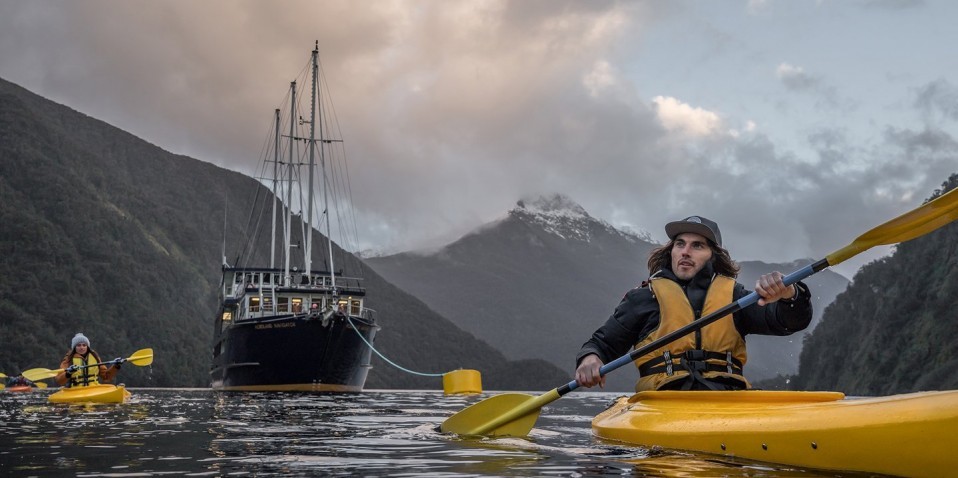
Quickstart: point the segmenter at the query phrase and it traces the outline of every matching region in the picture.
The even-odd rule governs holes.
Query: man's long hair
[[[736,278],[740,270],[740,268],[736,262],[732,260],[727,250],[707,239],[708,244],[712,251],[712,262],[714,271],[718,274],[732,278]],[[648,264],[649,274],[651,275],[663,269],[671,267],[671,254],[674,244],[674,240],[670,240],[667,244],[653,250],[650,254]]]

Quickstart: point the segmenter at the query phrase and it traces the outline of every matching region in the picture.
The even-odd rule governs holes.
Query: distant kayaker
[[[60,368],[65,370],[54,378],[59,385],[68,387],[77,386],[87,386],[96,385],[101,382],[111,382],[120,368],[120,363],[113,364],[109,367],[103,364],[98,354],[91,348],[89,339],[81,333],[76,333],[71,342],[71,349],[62,360]]]
[[[600,377],[599,370],[603,364],[627,354],[632,347],[640,347],[749,294],[744,286],[735,281],[740,269],[723,246],[717,223],[700,216],[690,217],[666,224],[665,229],[670,242],[652,251],[648,263],[650,278],[627,293],[612,315],[581,348],[576,358],[576,380],[581,387],[604,386],[604,377]],[[640,357],[635,361],[641,376],[636,385],[636,391],[655,390],[733,390],[751,388],[742,371],[748,357],[744,337],[748,334],[775,335],[784,336],[805,329],[813,317],[809,288],[801,282],[785,287],[780,271],[761,276],[754,287],[760,298],[757,304],[738,311]]]
[[[19,376],[8,377],[6,381],[6,387],[28,386],[33,387],[35,383],[21,375],[17,375]]]

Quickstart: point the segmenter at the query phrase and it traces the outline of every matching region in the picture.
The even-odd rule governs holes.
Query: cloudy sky
[[[913,0],[785,1],[637,1],[633,2],[412,0],[404,1],[96,1],[0,0],[0,77],[132,133],[167,150],[250,174],[256,171],[271,116],[318,39],[321,59],[346,143],[361,246],[396,251],[432,246],[504,215],[522,197],[562,192],[608,223],[647,231],[663,242],[663,223],[695,213],[718,221],[733,258],[777,261],[826,256],[877,224],[916,207],[958,169],[958,28],[958,2]],[[848,261],[836,269],[850,276],[872,253]]]

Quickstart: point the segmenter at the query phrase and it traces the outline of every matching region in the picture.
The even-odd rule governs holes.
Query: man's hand
[[[755,292],[759,294],[760,298],[757,303],[760,307],[777,301],[781,299],[791,299],[795,297],[798,291],[794,285],[786,286],[783,281],[784,275],[777,271],[763,275],[756,281]]]
[[[595,354],[591,354],[584,357],[577,369],[575,375],[576,380],[579,385],[588,388],[598,385],[602,388],[604,388],[605,377],[601,376],[599,370],[603,364],[599,357]]]

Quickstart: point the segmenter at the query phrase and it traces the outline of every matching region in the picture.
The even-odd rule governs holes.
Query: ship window
[[[249,308],[250,312],[259,312],[260,310],[260,298],[258,297],[250,297]]]
[[[263,300],[263,310],[266,312],[272,312],[272,298],[270,297],[264,297]]]
[[[294,313],[298,313],[302,312],[303,299],[301,298],[293,298],[292,301],[292,312]]]
[[[360,308],[361,308],[359,300],[351,300],[350,305],[350,314],[353,315],[358,316],[360,313]]]
[[[278,307],[278,312],[289,312],[289,298],[287,297],[278,297],[277,301]]]
[[[267,274],[263,275],[263,283],[266,284],[271,284],[272,282],[272,275],[270,274]]]
[[[222,321],[227,322],[232,320],[232,312],[230,311],[224,311],[222,315]]]

